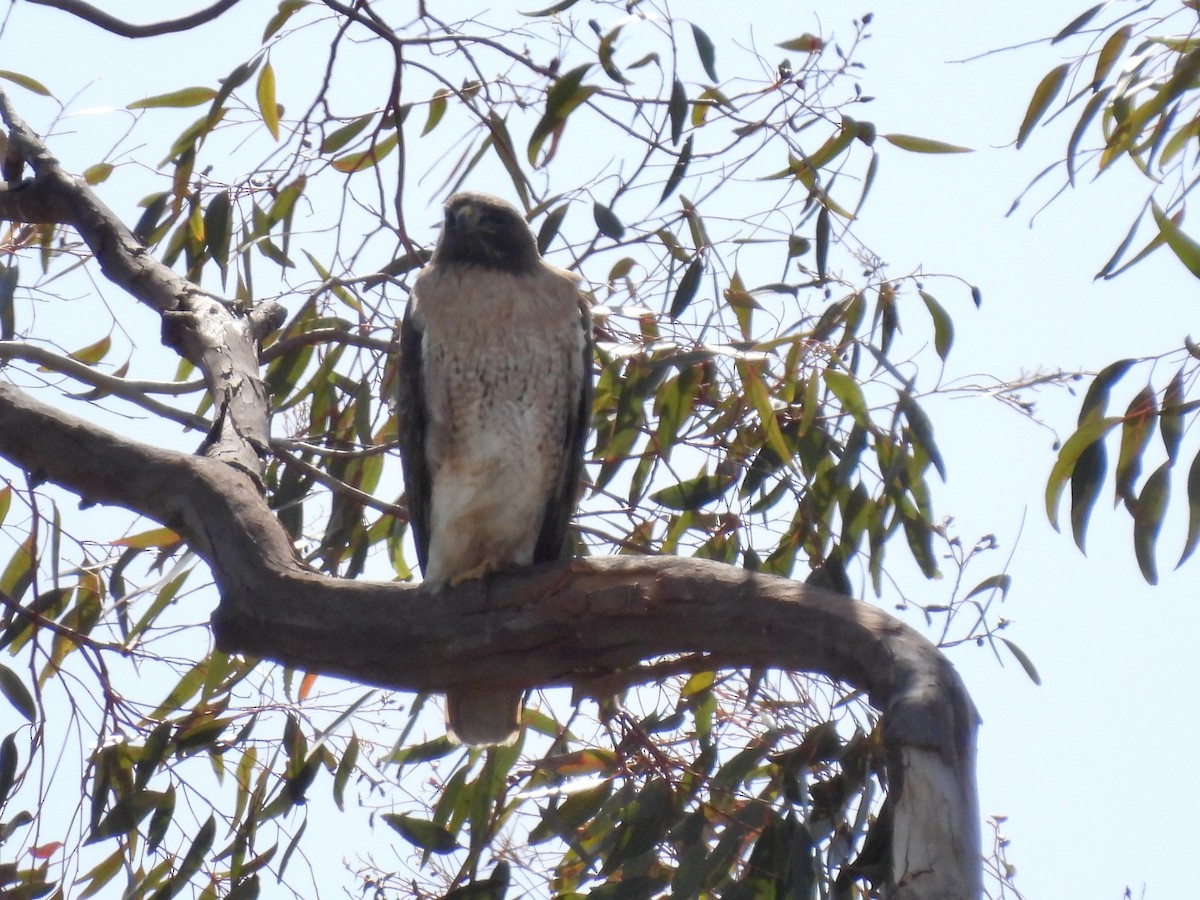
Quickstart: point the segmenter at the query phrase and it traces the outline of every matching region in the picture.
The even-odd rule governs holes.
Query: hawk
[[[567,529],[577,503],[590,411],[592,356],[590,317],[576,276],[543,262],[533,234],[518,210],[499,198],[479,192],[458,192],[447,200],[443,228],[431,260],[415,280],[401,329],[399,419],[401,456],[411,528],[426,585],[435,590],[505,568],[559,560],[568,556]],[[451,690],[446,699],[448,725],[461,741],[476,745],[509,743],[518,735],[522,691],[481,686]]]

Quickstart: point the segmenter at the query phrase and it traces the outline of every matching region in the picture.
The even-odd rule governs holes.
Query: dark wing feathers
[[[577,506],[581,489],[586,439],[590,428],[593,368],[593,348],[591,318],[581,298],[580,313],[585,335],[582,376],[577,401],[573,405],[563,436],[564,467],[554,491],[548,500],[533,559],[533,563],[552,562],[568,557],[567,530]]]
[[[430,536],[431,479],[426,452],[428,421],[422,370],[422,330],[414,320],[413,304],[410,300],[401,327],[398,380],[399,384],[397,415],[409,524],[413,534],[419,565],[424,572],[428,555]]]

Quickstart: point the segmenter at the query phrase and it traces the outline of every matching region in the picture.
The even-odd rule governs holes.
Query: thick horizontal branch
[[[435,691],[480,682],[517,687],[554,684],[585,684],[612,673],[635,671],[644,660],[674,654],[697,654],[697,667],[760,666],[819,672],[864,690],[881,713],[894,818],[892,855],[897,898],[965,898],[979,895],[979,831],[973,767],[977,713],[951,664],[924,636],[873,606],[795,582],[708,561],[644,557],[588,559],[462,585],[435,596],[412,585],[340,580],[309,571],[297,560],[287,535],[244,474],[212,460],[144,447],[32,399],[0,382],[0,455],[91,500],[122,505],[177,529],[210,564],[221,598],[212,622],[219,646],[227,651],[266,657],[288,665],[394,688]]]

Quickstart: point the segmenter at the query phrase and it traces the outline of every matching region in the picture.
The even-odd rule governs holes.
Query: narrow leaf
[[[1134,515],[1134,539],[1135,553],[1142,573],[1147,582],[1153,585],[1157,583],[1155,548],[1158,536],[1161,529],[1169,495],[1169,480],[1170,464],[1164,462],[1150,476],[1137,500]]]
[[[1114,428],[1122,423],[1122,417],[1102,417],[1096,416],[1081,424],[1062,446],[1048,480],[1045,495],[1045,503],[1047,515],[1053,526],[1058,530],[1057,517],[1057,510],[1063,490],[1081,455],[1087,447],[1096,441],[1102,439]]]
[[[1016,144],[1018,149],[1022,147],[1033,130],[1049,108],[1061,89],[1070,71],[1070,63],[1063,63],[1046,74],[1036,88],[1019,129]]]
[[[684,312],[697,294],[704,267],[703,257],[698,255],[691,262],[680,280],[671,304],[669,315],[674,319]]]
[[[691,161],[694,135],[689,135],[675,163],[658,202],[664,201],[678,187],[684,176]]]
[[[1002,637],[1000,639],[1014,655],[1026,673],[1031,679],[1035,685],[1041,685],[1041,679],[1032,661],[1024,652],[1021,648],[1011,641]]]
[[[40,82],[33,78],[19,73],[7,70],[0,70],[0,78],[10,81],[33,92],[43,96],[52,96],[51,92]]]
[[[1190,467],[1187,484],[1189,518],[1187,535],[1184,547],[1176,568],[1182,565],[1194,552],[1196,548],[1200,543],[1200,453],[1198,453]]]
[[[1134,485],[1142,470],[1142,457],[1151,439],[1158,415],[1157,399],[1151,387],[1147,384],[1131,401],[1124,416],[1119,453],[1115,471],[1115,495],[1117,500],[1124,499],[1128,505],[1134,502]]]
[[[1104,441],[1098,440],[1088,446],[1079,456],[1071,475],[1071,523],[1073,538],[1080,551],[1086,553],[1086,534],[1091,513],[1100,495],[1107,468],[1107,451]]]
[[[777,43],[776,46],[782,49],[794,52],[799,52],[812,53],[821,51],[825,47],[825,42],[819,37],[810,33],[805,33],[800,36],[786,41]]]
[[[218,91],[207,87],[189,87],[166,93],[149,97],[130,103],[127,108],[132,109],[161,108],[189,108],[204,104],[216,97]]]
[[[834,395],[840,402],[844,412],[850,414],[860,425],[869,430],[872,426],[867,404],[861,388],[853,376],[827,367],[823,373],[824,381]]]
[[[673,144],[678,144],[681,137],[687,114],[688,102],[686,91],[683,85],[679,79],[674,79],[671,95],[668,104],[668,114],[670,123],[671,139]]]
[[[711,39],[704,31],[694,24],[691,26],[699,57],[707,75],[714,82],[719,81],[715,68],[715,48]]]
[[[428,135],[440,122],[448,107],[447,97],[449,92],[444,88],[440,88],[434,92],[429,104],[427,119],[421,132],[421,136]]]
[[[920,289],[919,294],[927,308],[933,321],[935,334],[934,341],[936,351],[942,360],[946,359],[954,339],[954,329],[952,320],[944,308],[930,294]]]
[[[1193,275],[1200,278],[1200,244],[1180,229],[1174,220],[1168,217],[1156,203],[1152,203],[1151,208],[1153,216],[1163,238],[1174,253]]]
[[[256,97],[263,122],[274,139],[278,141],[280,136],[279,125],[279,111],[276,99],[276,82],[274,70],[269,60],[261,70],[258,77],[256,89]]]
[[[1099,12],[1109,4],[1107,2],[1098,4],[1086,10],[1080,14],[1054,36],[1050,43],[1055,44],[1066,38],[1075,34],[1079,31]]]
[[[330,154],[338,151],[360,134],[373,119],[374,115],[368,114],[357,118],[339,127],[330,133],[323,139],[318,151],[323,154]]]
[[[34,722],[36,717],[36,705],[32,695],[19,676],[12,670],[0,664],[0,691],[16,710],[28,721]]]
[[[893,133],[881,135],[885,140],[902,150],[915,153],[934,154],[949,154],[973,152],[972,148],[952,144],[936,140],[904,134]]]
[[[1077,424],[1081,425],[1093,414],[1101,417],[1104,413],[1112,387],[1134,364],[1134,359],[1123,359],[1110,364],[1100,371],[1087,390],[1080,411]]]
[[[444,854],[458,850],[459,846],[453,834],[444,827],[433,822],[408,815],[385,813],[381,818],[410,843],[417,847],[433,853]]]
[[[1175,375],[1164,391],[1159,423],[1161,437],[1170,463],[1174,466],[1182,438],[1184,425],[1183,406],[1185,401],[1184,370],[1182,367]]]
[[[1133,25],[1126,25],[1114,32],[1106,41],[1096,58],[1096,65],[1092,82],[1092,89],[1096,91],[1109,75],[1124,49],[1133,31]]]

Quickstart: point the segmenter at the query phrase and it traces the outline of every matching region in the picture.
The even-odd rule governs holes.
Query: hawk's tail
[[[464,743],[477,746],[510,744],[515,741],[519,733],[523,694],[521,690],[482,688],[456,689],[446,695],[446,715],[448,725],[458,739]]]

